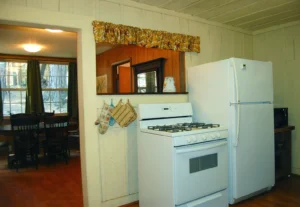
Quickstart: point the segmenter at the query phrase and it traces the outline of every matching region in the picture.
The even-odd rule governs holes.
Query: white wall
[[[14,23],[36,26],[50,25],[77,31],[79,35],[78,40],[79,91],[81,154],[82,170],[85,206],[116,206],[137,200],[137,164],[135,123],[124,129],[117,127],[110,128],[106,135],[98,135],[94,122],[101,109],[104,100],[109,103],[112,98],[115,104],[121,97],[125,101],[128,97],[134,106],[139,103],[178,102],[187,102],[187,95],[151,95],[129,96],[96,96],[95,83],[96,70],[95,63],[95,48],[92,35],[92,28],[91,24],[93,19],[159,30],[165,30],[171,32],[177,32],[201,36],[201,53],[186,53],[186,67],[235,56],[252,59],[252,34],[239,29],[207,21],[201,19],[140,4],[126,0],[110,0],[106,1],[96,0],[6,0],[0,6],[0,22],[7,19],[9,24]]]
[[[300,123],[300,97],[299,93],[300,89],[300,83],[299,79],[300,75],[300,21],[294,23],[271,29],[258,34],[254,35],[254,59],[266,61],[272,61],[273,65],[274,81],[274,103],[276,107],[288,107],[289,111],[289,125],[296,125],[296,129],[292,134],[292,172],[300,175],[300,133],[296,132],[298,131],[297,127]]]

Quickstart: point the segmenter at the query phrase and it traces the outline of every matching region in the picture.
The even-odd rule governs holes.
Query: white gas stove
[[[228,206],[227,198],[228,170],[228,162],[227,141],[228,133],[227,129],[217,124],[209,124],[193,122],[193,117],[192,108],[190,103],[174,103],[172,104],[140,104],[138,107],[138,120],[139,126],[137,132],[138,137],[139,189],[139,198],[141,207],[151,207],[155,206],[162,207],[216,207],[214,206],[223,207]]]

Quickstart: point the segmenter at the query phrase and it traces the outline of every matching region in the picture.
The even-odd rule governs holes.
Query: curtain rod
[[[0,61],[1,59],[8,60],[34,60],[45,61],[62,62],[77,62],[77,59],[75,58],[69,58],[53,57],[35,56],[19,55],[1,54],[0,52]]]

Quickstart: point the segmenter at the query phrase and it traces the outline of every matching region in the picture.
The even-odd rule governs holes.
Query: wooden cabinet
[[[277,180],[281,178],[288,177],[291,173],[291,132],[296,128],[293,126],[286,126],[288,127],[278,128],[274,130],[275,136],[275,179]]]

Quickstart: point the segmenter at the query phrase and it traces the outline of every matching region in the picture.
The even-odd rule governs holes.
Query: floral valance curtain
[[[93,30],[96,43],[100,43],[123,44],[127,45],[132,44],[137,45],[142,47],[151,48],[167,49],[176,51],[189,52],[200,52],[200,37],[187,35],[154,30],[140,28],[105,22],[99,21],[93,21]]]

